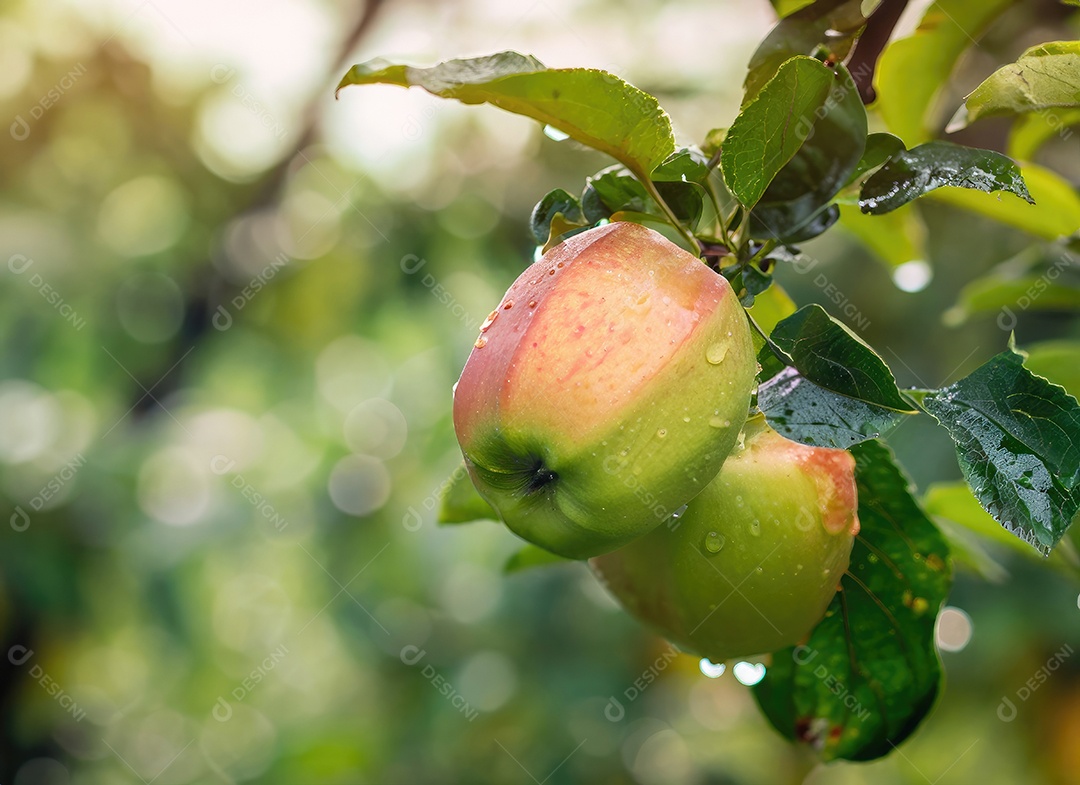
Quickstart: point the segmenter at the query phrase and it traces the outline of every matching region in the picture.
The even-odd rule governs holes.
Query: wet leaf
[[[1023,367],[1023,356],[1010,347],[971,374],[946,388],[926,394],[920,405],[946,429],[954,441],[961,470],[979,502],[1004,528],[1046,555],[1061,538],[1080,509],[1080,404],[1063,389]]]
[[[585,221],[579,201],[563,189],[555,189],[544,196],[534,208],[530,217],[530,227],[533,239],[537,245],[544,246],[548,243],[552,235],[552,223],[556,216],[561,215],[566,223],[583,226]]]
[[[966,147],[936,140],[896,154],[880,169],[863,183],[858,207],[864,212],[874,214],[887,213],[939,187],[950,186],[987,192],[1007,191],[1034,205],[1017,164],[1005,156],[993,151]]]

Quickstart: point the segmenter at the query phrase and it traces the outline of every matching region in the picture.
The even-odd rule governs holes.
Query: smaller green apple
[[[822,617],[847,567],[858,524],[854,461],[847,451],[805,446],[778,435],[759,416],[749,419],[741,435],[741,445],[731,454],[714,480],[689,503],[675,526],[666,525],[616,551],[590,560],[591,566],[616,599],[630,613],[679,646],[715,662],[773,651],[802,641]]]

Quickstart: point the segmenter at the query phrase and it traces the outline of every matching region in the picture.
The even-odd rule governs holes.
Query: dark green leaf
[[[880,435],[895,426],[912,408],[897,390],[892,373],[876,353],[841,324],[834,320],[817,305],[809,305],[778,323],[771,336],[772,346],[766,346],[758,353],[763,377],[769,379],[759,386],[757,404],[773,428],[788,438],[806,444],[844,449]],[[787,356],[778,359],[774,349]]]
[[[551,228],[552,220],[557,214],[561,214],[567,222],[573,224],[584,225],[584,218],[580,204],[576,198],[561,188],[550,191],[534,208],[530,218],[530,227],[533,238],[537,245],[542,246],[546,245],[551,235]]]
[[[959,130],[982,117],[1025,114],[1055,108],[1080,108],[1080,41],[1048,42],[1026,50],[1015,63],[1004,66],[989,77],[970,94],[947,127],[948,132]]]
[[[805,142],[787,164],[776,174],[751,213],[751,236],[765,239],[778,239],[784,242],[798,242],[820,234],[839,216],[837,211],[823,215],[823,210],[849,181],[863,154],[867,136],[867,121],[865,109],[856,87],[845,67],[840,65],[831,73],[832,85],[828,95],[809,118],[810,125],[805,135]],[[796,125],[796,135],[804,133]]]
[[[788,234],[783,238],[785,243],[800,243],[821,235],[837,222],[840,216],[840,208],[834,203],[821,210],[794,232]]]
[[[887,133],[872,133],[867,136],[864,151],[853,172],[847,182],[849,184],[868,172],[884,164],[891,158],[901,151],[906,150],[903,142],[897,137]]]
[[[889,129],[909,145],[914,145],[930,140],[941,126],[936,99],[943,86],[949,83],[949,78],[960,55],[977,40],[985,29],[1018,0],[937,0],[928,7],[915,33],[891,43],[885,49],[879,62],[875,80],[878,96],[875,106],[886,122]]]
[[[818,305],[812,304],[803,307],[777,325],[769,338],[793,361],[796,369],[806,378],[818,385],[836,393],[901,412],[914,412],[913,406],[900,394],[891,372],[882,359],[862,340]]]
[[[640,181],[624,167],[616,165],[607,168],[588,178],[581,202],[587,219],[595,222],[597,213],[602,217],[608,217],[615,212],[628,211],[644,213],[657,212],[658,209]]]
[[[776,175],[794,156],[813,129],[815,119],[814,112],[824,106],[834,82],[834,73],[820,62],[810,57],[794,57],[787,61],[753,101],[746,105],[728,131],[721,153],[720,165],[727,185],[742,204],[751,207],[756,204]]]
[[[909,736],[930,710],[941,684],[941,664],[933,642],[936,617],[951,585],[951,563],[944,538],[912,497],[911,484],[896,465],[888,447],[874,441],[853,448],[857,464],[860,530],[853,548],[849,569],[823,620],[816,626],[806,644],[775,653],[765,677],[754,689],[754,695],[767,718],[786,738],[808,744],[824,759],[870,760],[886,755]]]
[[[1017,164],[1005,156],[993,151],[965,147],[936,140],[899,153],[863,183],[859,203],[862,212],[874,214],[886,213],[931,191],[944,186],[952,186],[988,192],[1007,191],[1034,205]]]
[[[842,449],[877,437],[890,430],[906,415],[901,412],[835,393],[808,380],[794,367],[785,367],[780,372],[759,386],[757,404],[773,428],[787,438],[804,444]]]
[[[806,7],[784,16],[759,45],[750,60],[744,86],[743,106],[748,105],[774,76],[785,61],[796,55],[810,55],[822,45],[826,46],[836,62],[845,59],[856,37],[866,23],[860,0],[818,0]]]
[[[1022,367],[1023,356],[1010,348],[951,386],[926,394],[921,405],[953,436],[962,473],[983,507],[1005,528],[1046,555],[1058,542],[1080,509],[1080,404],[1062,389]]]
[[[463,462],[454,473],[443,483],[438,518],[440,524],[451,524],[468,523],[479,520],[488,520],[497,521],[501,520],[498,514],[477,492]]]
[[[683,182],[704,183],[709,175],[708,158],[702,151],[692,148],[682,148],[675,153],[658,166],[652,173],[651,178],[655,183],[666,182]]]
[[[339,84],[338,91],[347,86],[378,83],[421,87],[438,96],[456,99],[467,104],[489,103],[508,111],[530,117],[560,130],[579,142],[608,154],[639,175],[646,176],[674,150],[675,145],[669,118],[654,97],[603,71],[583,68],[565,69],[548,69],[537,59],[511,51],[478,58],[451,60],[430,68],[416,68],[377,60],[353,66]]]
[[[549,566],[555,564],[565,564],[574,561],[545,550],[533,544],[526,544],[508,558],[503,567],[504,574],[510,574],[531,568]]]

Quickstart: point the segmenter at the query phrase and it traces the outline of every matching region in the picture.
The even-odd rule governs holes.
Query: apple
[[[616,222],[579,233],[550,250],[517,279],[483,325],[454,391],[453,422],[470,476],[481,496],[495,509],[508,528],[527,541],[564,557],[581,559],[608,552],[654,529],[709,484],[730,452],[747,415],[756,368],[748,321],[727,280],[656,232],[634,223]]]
[[[591,559],[590,565],[609,591],[628,612],[682,648],[716,662],[773,651],[803,641],[823,615],[846,570],[858,525],[854,458],[844,450],[805,446],[778,435],[758,415],[747,422],[738,445],[709,486],[690,502],[675,528],[663,527],[610,554]]]

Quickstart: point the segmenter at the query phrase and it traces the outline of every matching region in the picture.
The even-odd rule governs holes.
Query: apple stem
[[[651,178],[638,176],[640,180],[648,193],[661,208],[672,226],[676,228],[689,245],[689,250],[700,257],[703,250],[702,244],[686,226],[679,220],[670,207],[660,194]]]

